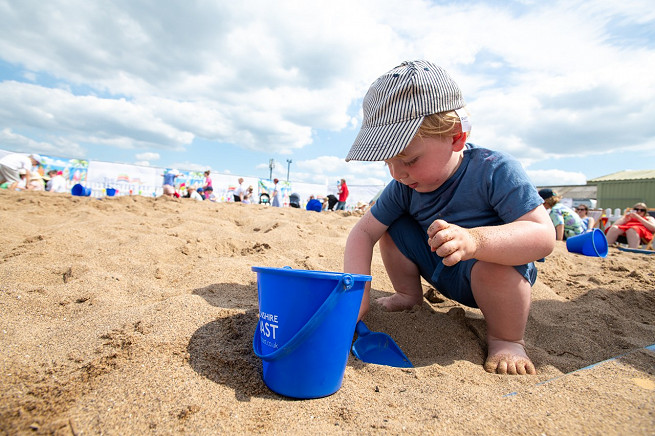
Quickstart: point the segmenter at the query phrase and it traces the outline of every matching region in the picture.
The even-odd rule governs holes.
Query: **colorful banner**
[[[43,159],[42,163],[39,167],[39,172],[42,176],[46,176],[50,170],[61,171],[63,176],[66,181],[66,185],[69,190],[77,183],[83,183],[87,180],[89,161],[76,159],[67,159],[69,160],[43,155],[41,155]]]
[[[264,179],[259,179],[259,203],[272,203],[272,193],[275,188],[275,184],[272,180]],[[278,191],[278,195],[280,195],[280,206],[284,207],[289,206],[289,196],[291,192],[291,186],[289,182],[283,181],[279,181],[277,187]]]
[[[80,183],[85,183],[87,179],[89,161],[77,159],[68,159],[45,155],[41,154],[42,161],[37,170],[40,175],[46,180],[48,172],[52,170],[61,171],[66,181],[67,189],[69,192],[73,185]],[[5,150],[0,150],[0,157],[13,153]],[[30,154],[28,153],[20,153],[23,154]]]
[[[105,197],[108,188],[115,189],[117,196],[129,195],[160,196],[163,192],[163,175],[171,169],[115,163],[61,158],[41,154],[44,163],[38,167],[39,173],[45,176],[49,170],[61,171],[65,178],[69,192],[73,185],[80,183],[91,190],[91,195],[95,197]],[[247,189],[251,185],[254,189],[252,203],[256,204],[269,197],[274,185],[272,180],[253,177],[246,177],[230,174],[221,174],[211,173],[213,192],[218,202],[230,202],[234,200],[234,193],[238,186],[238,178],[244,178],[243,188]],[[337,185],[316,184],[280,181],[278,187],[282,206],[289,206],[289,197],[293,192],[300,196],[300,204],[303,209],[311,196],[318,199],[324,198],[330,193],[336,193]],[[346,206],[346,210],[353,210],[359,202],[367,203],[382,189],[384,185],[349,185],[350,194]],[[175,180],[175,187],[180,195],[186,195],[186,186],[204,187],[206,182],[204,171],[180,171],[180,175]],[[0,157],[13,152],[0,149]]]

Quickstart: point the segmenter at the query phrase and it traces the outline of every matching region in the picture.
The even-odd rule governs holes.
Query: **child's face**
[[[456,170],[460,163],[461,148],[455,146],[453,137],[420,137],[416,136],[409,144],[401,154],[385,161],[393,178],[419,192],[432,192],[444,183]]]

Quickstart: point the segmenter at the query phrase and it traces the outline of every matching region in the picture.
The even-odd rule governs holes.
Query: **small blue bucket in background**
[[[293,398],[317,398],[331,395],[340,389],[347,364],[365,284],[372,276],[318,271],[294,270],[288,267],[282,268],[251,267],[257,274],[259,310],[259,321],[253,339],[253,350],[262,360],[264,382],[274,392]]]
[[[71,190],[72,195],[77,196],[90,196],[91,194],[91,188],[84,187],[83,185],[78,183],[73,186]]]
[[[586,232],[566,239],[567,251],[593,257],[606,257],[608,253],[608,242],[605,235],[602,230],[595,228],[590,232]]]
[[[116,196],[115,195],[117,191],[113,188],[107,188],[106,191],[106,195],[110,197]]]

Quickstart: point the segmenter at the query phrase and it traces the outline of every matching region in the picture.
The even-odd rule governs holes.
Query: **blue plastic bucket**
[[[106,195],[110,197],[111,197],[115,196],[116,192],[116,189],[112,188],[107,188],[106,191]]]
[[[608,243],[605,234],[599,229],[595,228],[590,232],[586,232],[566,239],[567,250],[570,252],[582,254],[587,256],[598,257],[606,257],[608,253]]]
[[[264,383],[274,392],[293,398],[317,398],[331,395],[340,389],[349,355],[365,284],[372,276],[331,272],[295,270],[288,267],[280,268],[251,267],[257,274],[259,310],[259,321],[253,339],[253,350],[262,360]]]
[[[78,183],[73,186],[71,190],[72,195],[77,196],[90,196],[91,194],[91,188],[87,188],[83,186],[84,185]]]

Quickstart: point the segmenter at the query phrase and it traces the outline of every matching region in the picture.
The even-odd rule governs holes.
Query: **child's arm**
[[[563,240],[564,235],[564,231],[565,227],[564,224],[560,224],[556,226],[555,225],[556,239],[556,240],[561,241]]]
[[[446,222],[442,220],[436,220],[428,229],[429,244],[436,253],[443,258],[443,264],[450,267],[462,260],[475,259],[503,265],[519,265],[531,262],[544,257],[551,253],[555,244],[555,229],[544,206],[539,206],[513,222],[497,226],[489,226],[466,229]]]
[[[349,273],[370,275],[371,271],[371,263],[374,246],[386,231],[388,227],[381,223],[368,211],[358,222],[350,232],[346,244],[344,258],[344,272]],[[369,307],[370,282],[366,282],[365,289],[359,313],[358,320],[363,319],[367,312]]]

